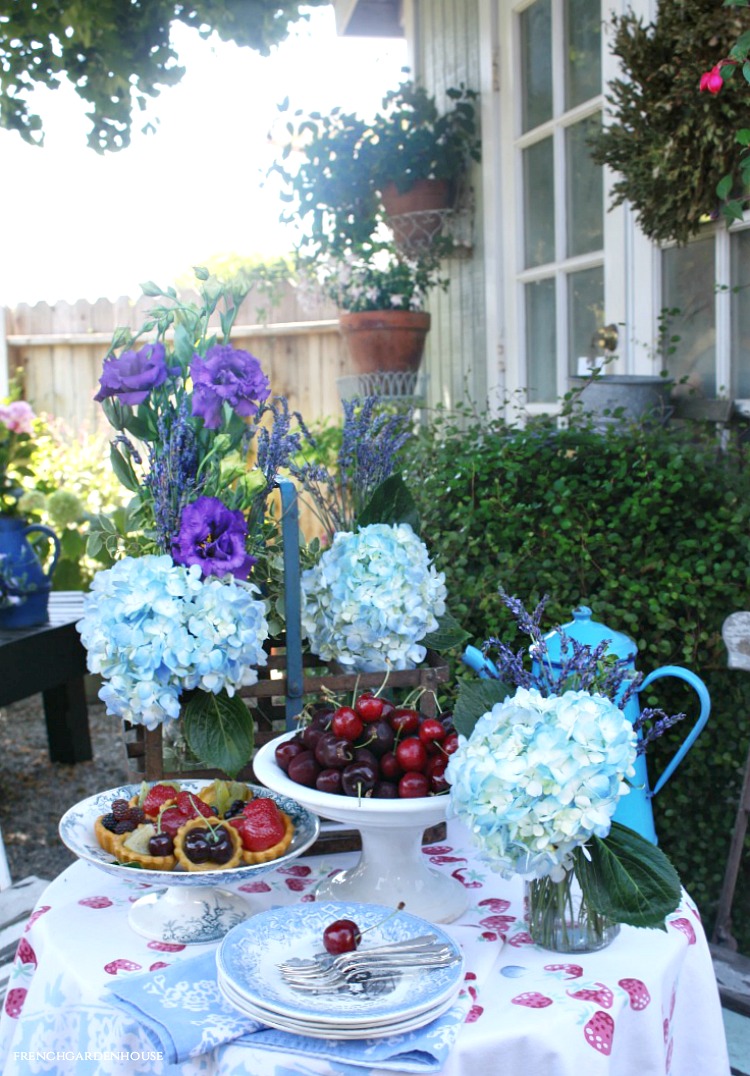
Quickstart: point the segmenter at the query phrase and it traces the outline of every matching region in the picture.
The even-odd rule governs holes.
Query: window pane
[[[533,403],[554,402],[558,398],[555,343],[556,337],[555,285],[553,277],[525,286],[526,344],[528,382],[526,387],[528,401]]]
[[[522,113],[522,131],[527,131],[550,119],[552,115],[552,47],[551,0],[536,0],[520,14],[520,54],[521,70],[520,74]]]
[[[578,374],[578,357],[594,358],[595,352],[591,342],[596,331],[603,326],[604,294],[604,284],[603,267],[600,266],[568,275],[567,283],[568,293],[568,370],[571,375]]]
[[[600,0],[565,0],[565,30],[567,47],[565,79],[565,108],[569,109],[601,93],[601,23]]]
[[[568,230],[567,250],[568,256],[591,252],[603,248],[603,219],[604,209],[602,168],[592,161],[586,140],[600,125],[600,118],[598,114],[568,128],[565,133],[566,145],[567,226]]]
[[[716,396],[715,349],[715,286],[714,241],[712,236],[688,244],[684,247],[664,250],[662,263],[665,335],[672,340],[668,349],[674,348],[673,353],[665,355],[665,367],[676,380],[687,379],[682,393],[694,388],[700,395],[711,397]]]
[[[746,230],[731,236],[731,276],[733,292],[731,301],[732,317],[732,368],[734,376],[733,396],[743,399],[750,399],[750,230]]]
[[[525,267],[530,268],[552,261],[555,255],[554,232],[555,226],[554,195],[553,144],[552,138],[546,138],[523,151],[523,176],[525,239]]]

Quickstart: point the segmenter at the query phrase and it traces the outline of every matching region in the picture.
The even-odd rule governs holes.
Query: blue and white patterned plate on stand
[[[218,982],[228,999],[243,1011],[272,1026],[318,1036],[349,1037],[389,1033],[395,1025],[410,1030],[434,1019],[451,1004],[463,982],[463,958],[460,948],[448,934],[435,925],[404,911],[396,912],[382,905],[338,902],[316,902],[265,910],[227,933],[217,951]],[[311,993],[296,991],[282,979],[277,965],[295,958],[307,959],[324,952],[322,941],[324,928],[340,917],[353,920],[365,935],[359,951],[382,944],[405,941],[427,934],[434,934],[440,943],[455,951],[455,962],[446,967],[422,969],[416,974],[405,975],[399,972],[366,990]]]
[[[59,824],[61,840],[77,857],[118,878],[164,887],[148,894],[133,903],[129,915],[130,926],[138,933],[155,940],[185,944],[217,941],[253,913],[253,907],[245,897],[227,890],[225,886],[247,882],[250,878],[276,869],[307,850],[317,839],[320,823],[318,817],[290,798],[256,785],[249,785],[254,795],[272,798],[294,823],[294,836],[287,852],[271,862],[198,872],[156,871],[135,868],[118,862],[98,844],[94,828],[95,819],[108,811],[113,800],[120,798],[128,800],[141,792],[141,784],[128,784],[94,795],[78,803],[64,814]],[[211,782],[204,780],[180,780],[181,789],[196,793]]]

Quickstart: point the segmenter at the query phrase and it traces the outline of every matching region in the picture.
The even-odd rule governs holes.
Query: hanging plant
[[[611,82],[607,98],[609,122],[591,141],[593,160],[620,173],[613,187],[613,207],[629,200],[644,232],[651,240],[686,242],[709,219],[715,219],[719,206],[716,185],[727,174],[739,185],[741,148],[734,137],[746,118],[748,101],[747,85],[739,79],[725,86],[719,99],[699,92],[700,75],[716,62],[716,55],[727,55],[740,34],[750,25],[748,10],[718,4],[715,0],[662,0],[656,20],[646,25],[631,13],[613,19],[614,36],[612,50],[621,62],[624,76]]]

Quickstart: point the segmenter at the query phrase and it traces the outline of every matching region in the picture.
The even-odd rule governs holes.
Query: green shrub
[[[100,559],[93,560],[86,552],[90,521],[97,515],[111,512],[130,497],[116,478],[110,462],[108,438],[103,433],[72,432],[62,420],[46,415],[37,420],[34,438],[35,447],[29,473],[23,480],[25,491],[20,505],[27,517],[50,526],[61,540],[61,552],[53,578],[53,590],[86,590],[96,570],[112,562],[104,550]]]
[[[595,619],[634,638],[638,648],[637,668],[645,674],[666,663],[687,666],[704,680],[712,698],[712,713],[705,731],[653,804],[659,839],[711,925],[722,881],[750,735],[750,675],[729,669],[720,629],[729,613],[750,608],[750,473],[740,440],[719,452],[715,435],[670,427],[656,430],[612,429],[601,435],[580,423],[559,430],[554,419],[533,420],[521,429],[491,419],[438,416],[412,447],[406,479],[419,504],[423,532],[439,568],[446,572],[452,610],[478,646],[492,635],[525,644],[498,595],[498,584],[531,606],[547,593],[549,627],[569,621],[576,605],[590,605]],[[659,680],[641,698],[641,703],[687,712],[689,724],[697,717],[697,697],[677,680]],[[750,951],[750,862],[745,863],[734,904],[735,933],[745,951]],[[689,730],[681,722],[649,750],[651,786]]]

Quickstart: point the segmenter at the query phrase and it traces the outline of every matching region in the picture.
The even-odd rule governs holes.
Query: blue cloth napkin
[[[448,1012],[420,1029],[397,1036],[352,1040],[318,1039],[272,1029],[243,1015],[223,998],[217,982],[215,953],[210,951],[151,973],[127,976],[107,986],[107,999],[148,1029],[169,1062],[176,1063],[201,1055],[229,1042],[359,1066],[420,1073],[440,1072],[466,1015],[470,999],[462,996]]]

